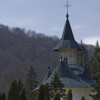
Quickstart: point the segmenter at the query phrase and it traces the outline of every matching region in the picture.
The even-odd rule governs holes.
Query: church
[[[56,72],[59,78],[64,85],[64,87],[66,90],[67,92],[70,88],[72,90],[73,98],[73,100],[81,100],[81,97],[84,96],[85,98],[85,100],[92,100],[92,98],[88,95],[91,94],[91,93],[92,88],[91,85],[95,84],[95,81],[91,78],[89,73],[87,69],[86,70],[85,66],[81,66],[83,65],[77,63],[77,52],[81,50],[82,50],[80,46],[75,39],[73,33],[70,23],[69,19],[69,15],[68,12],[67,12],[65,25],[63,31],[61,39],[58,44],[54,47],[54,51],[59,53],[59,59],[60,57],[57,67],[55,67],[55,69],[51,72],[49,68],[48,71],[44,79],[43,83],[50,83],[55,72]]]

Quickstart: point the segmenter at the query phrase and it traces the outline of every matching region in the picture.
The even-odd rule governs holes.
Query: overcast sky
[[[55,35],[59,37],[61,37],[64,26],[65,23],[67,10],[66,9],[64,6],[65,5],[67,0],[0,0],[0,23],[12,27],[18,27],[27,29],[34,30],[37,32],[45,33],[47,35],[51,35],[49,36]],[[72,27],[74,36],[75,36],[76,41],[78,41],[83,40],[85,43],[90,44],[95,44],[96,40],[99,40],[99,44],[100,42],[100,0],[69,0],[69,2],[71,6],[69,9],[69,17],[70,23]]]

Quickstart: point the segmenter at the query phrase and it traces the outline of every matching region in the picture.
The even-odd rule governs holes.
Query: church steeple
[[[68,14],[69,8],[71,5],[70,6],[68,1],[69,0],[67,0],[67,4],[65,6],[67,9],[67,13],[66,17],[67,17],[63,31],[61,40],[60,41],[53,50],[56,51],[60,51],[62,49],[80,49],[80,48],[79,44],[75,41],[73,33],[71,27],[69,19],[69,12]]]
[[[67,13],[66,17],[67,17],[63,31],[61,40],[60,41],[53,50],[55,51],[59,51],[61,49],[66,49],[70,48],[75,49],[80,49],[80,48],[79,44],[75,41],[73,33],[71,27],[69,19],[69,14]]]
[[[68,12],[66,16],[67,18],[63,32],[62,37],[61,39],[64,40],[71,40],[75,41],[72,30],[70,24],[68,17],[69,18]]]

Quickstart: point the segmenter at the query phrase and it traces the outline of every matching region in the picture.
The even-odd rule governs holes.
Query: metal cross
[[[69,1],[67,0],[67,3],[64,7],[68,8],[67,9],[67,14],[69,10],[69,7],[72,5],[69,5]]]

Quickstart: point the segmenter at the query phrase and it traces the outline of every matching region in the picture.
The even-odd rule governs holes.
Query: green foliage
[[[45,100],[45,92],[44,94],[45,89],[45,85],[43,84],[41,84],[39,88],[38,95],[36,99],[37,100]]]
[[[44,88],[45,92],[45,100],[50,100],[50,96],[49,92],[50,88],[49,90],[49,85],[47,84],[45,84],[45,90]]]
[[[7,96],[7,100],[19,100],[19,95],[23,87],[23,86],[20,80],[16,81],[18,80],[13,80],[10,85]]]
[[[64,85],[60,80],[57,74],[57,72],[55,72],[53,77],[52,78],[50,85],[50,92],[51,96],[55,95],[53,94],[57,92],[61,95],[59,96],[63,96],[65,91],[64,86]]]
[[[45,69],[51,62],[54,66],[57,62],[57,54],[53,52],[52,53],[52,48],[56,45],[59,39],[56,37],[47,36],[41,33],[38,33],[33,30],[28,30],[21,28],[12,28],[4,25],[0,25],[0,80],[3,80],[1,81],[0,82],[0,92],[2,91],[6,91],[8,85],[10,81],[16,79],[20,78],[24,83],[25,81],[25,77],[28,66],[30,63],[33,64],[38,72],[40,82],[43,78],[44,74],[42,74],[46,71]],[[43,70],[39,71],[40,67]],[[42,67],[41,65],[42,63]]]
[[[85,98],[86,97],[82,96],[81,100],[85,100]]]
[[[41,84],[39,88],[38,94],[36,98],[36,100],[50,100],[49,88],[48,84]]]
[[[100,99],[100,47],[98,41],[96,43],[93,59],[92,57],[91,62],[91,74],[94,78],[96,82],[95,86],[94,84],[93,86],[93,90],[92,91],[97,93],[95,95],[91,95],[91,96],[94,100],[98,100],[99,97]]]
[[[2,93],[1,98],[3,99],[0,99],[1,100],[6,100],[6,94],[4,93]]]
[[[66,97],[66,100],[72,100],[73,95],[72,97],[72,91],[73,90],[69,89]]]
[[[60,94],[57,92],[55,92],[53,98],[53,100],[60,100]]]
[[[2,97],[0,93],[0,100],[2,100]]]
[[[1,93],[0,96],[0,100],[6,100],[6,94],[5,93]]]
[[[91,62],[91,73],[94,78],[95,78],[99,75],[100,69],[100,47],[98,41],[96,43],[94,54],[92,58],[90,64]]]
[[[25,89],[22,89],[19,95],[19,100],[26,100]]]
[[[33,66],[31,64],[31,66],[27,73],[25,85],[26,93],[28,99],[30,100],[34,99],[34,97],[32,93],[30,92],[38,86],[37,75]]]
[[[85,44],[84,45],[82,41],[81,40],[80,46],[81,50],[77,51],[77,60],[78,64],[79,64],[85,67],[88,67],[89,62],[88,55]]]
[[[13,80],[9,88],[8,93],[7,100],[18,100],[19,93],[18,90],[18,85],[16,80]]]

